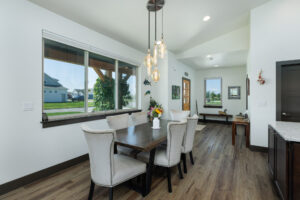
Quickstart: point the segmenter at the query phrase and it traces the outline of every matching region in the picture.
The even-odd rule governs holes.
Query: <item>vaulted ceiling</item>
[[[209,50],[205,52],[202,51],[197,56],[197,48],[201,50],[201,45],[213,40],[223,35],[245,27],[249,24],[249,14],[251,9],[264,3],[269,0],[190,0],[186,1],[180,0],[165,0],[164,14],[165,20],[164,33],[168,49],[177,55],[179,59],[195,68],[209,67],[211,64],[205,64],[205,60],[202,60],[205,54],[212,54]],[[147,14],[146,6],[147,0],[50,0],[30,0],[30,1],[98,32],[108,36],[141,51],[146,52],[147,44]],[[224,62],[224,66],[236,64],[240,65],[242,62],[236,60],[236,62],[226,62],[226,59],[240,59],[245,57],[245,49],[240,49],[235,51],[227,51],[227,52],[215,50],[213,52],[220,62],[218,65],[222,67],[222,57]],[[161,11],[158,14],[158,34],[160,37],[161,29]],[[207,15],[211,16],[211,20],[205,23],[202,19]],[[152,24],[152,43],[154,30]],[[188,52],[189,56],[185,53]]]

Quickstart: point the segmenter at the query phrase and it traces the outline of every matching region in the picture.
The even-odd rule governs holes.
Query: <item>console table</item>
[[[232,122],[232,145],[235,145],[236,128],[237,125],[240,125],[245,126],[246,145],[247,148],[249,148],[250,142],[250,123],[249,119],[244,119],[234,118],[234,120]]]
[[[233,116],[229,114],[217,114],[205,113],[201,113],[198,115],[203,116],[203,121],[206,122],[206,116],[217,117],[225,117],[227,125],[229,122],[229,118],[232,118]]]

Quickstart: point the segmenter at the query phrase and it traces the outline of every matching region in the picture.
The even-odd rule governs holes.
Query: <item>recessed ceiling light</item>
[[[213,60],[213,57],[210,55],[205,56],[208,58],[206,59]]]
[[[205,16],[203,19],[204,22],[206,22],[210,20],[212,18],[209,16]]]

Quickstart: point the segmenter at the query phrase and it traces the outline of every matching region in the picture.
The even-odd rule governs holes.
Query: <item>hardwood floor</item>
[[[184,179],[179,179],[178,174],[177,167],[172,168],[172,179],[173,193],[168,193],[166,175],[160,168],[156,168],[153,176],[152,189],[151,193],[144,199],[153,199],[163,200],[168,199],[203,200],[210,199],[221,200],[225,199],[234,200],[266,200],[279,199],[274,189],[267,170],[267,153],[253,152],[245,147],[244,129],[238,127],[238,134],[235,147],[231,145],[231,125],[215,124],[209,123],[205,129],[196,133],[193,152],[195,165],[190,164],[189,156],[187,156],[187,167],[188,173],[184,175]],[[1,200],[12,200],[19,199],[26,200],[57,199],[80,200],[86,200],[88,196],[90,180],[89,163],[88,161],[59,172],[52,176],[15,190],[0,197]],[[114,199],[128,200],[139,199],[143,199],[141,195],[130,189],[125,185],[120,185],[114,189]],[[108,189],[96,186],[94,195],[94,199],[108,199]]]

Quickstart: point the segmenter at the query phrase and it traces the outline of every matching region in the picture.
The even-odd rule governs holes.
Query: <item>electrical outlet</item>
[[[31,102],[23,102],[23,111],[32,111],[34,106],[33,107],[33,103]]]

